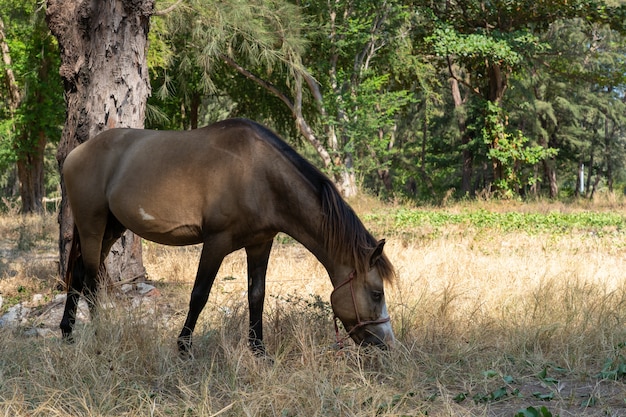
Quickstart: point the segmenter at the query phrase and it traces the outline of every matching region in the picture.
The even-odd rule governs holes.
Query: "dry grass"
[[[334,332],[327,302],[331,287],[325,271],[309,253],[287,239],[275,246],[269,270],[266,309],[266,341],[272,360],[257,359],[246,349],[245,258],[241,252],[230,255],[224,262],[195,334],[194,359],[182,361],[176,353],[175,338],[184,319],[199,253],[197,248],[170,248],[147,243],[143,250],[149,277],[161,291],[146,320],[146,310],[107,309],[92,323],[78,327],[76,345],[67,345],[55,338],[28,338],[22,331],[0,330],[0,415],[13,416],[410,416],[513,416],[519,408],[546,406],[553,415],[626,416],[626,282],[626,236],[622,233],[597,236],[588,234],[550,235],[508,234],[452,227],[443,234],[413,233],[411,240],[391,235],[386,251],[399,271],[399,279],[386,293],[399,346],[391,352],[361,351],[352,345],[340,352],[333,350]],[[54,251],[56,234],[48,219],[30,222],[23,230],[35,230],[30,248],[16,250],[21,219],[0,217],[0,234],[4,236],[0,269],[0,293],[3,297],[41,290],[54,291],[53,265],[34,268],[31,256],[47,259],[39,252]],[[523,210],[550,211],[549,204],[542,202]],[[381,208],[372,202],[357,207],[358,212]],[[489,206],[482,202],[481,209],[508,210],[505,204]],[[560,205],[552,208],[560,211],[586,209]],[[600,209],[624,210],[618,202]],[[513,202],[509,209],[523,209]]]

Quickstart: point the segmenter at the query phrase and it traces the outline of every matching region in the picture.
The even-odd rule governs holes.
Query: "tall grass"
[[[28,338],[22,330],[0,330],[0,415],[15,416],[410,416],[460,416],[515,415],[519,410],[543,406],[553,415],[626,415],[626,285],[623,278],[626,265],[626,231],[612,223],[546,227],[528,233],[522,228],[466,221],[473,216],[491,217],[493,212],[522,212],[516,204],[495,209],[468,205],[430,210],[421,221],[397,222],[398,214],[411,217],[411,210],[378,206],[362,213],[369,227],[388,238],[387,252],[398,271],[398,280],[385,292],[399,346],[388,352],[363,350],[349,344],[343,351],[334,350],[334,331],[328,301],[331,287],[325,271],[309,253],[288,239],[279,239],[270,262],[265,318],[266,342],[270,358],[258,359],[246,347],[247,323],[245,255],[236,252],[225,260],[195,334],[192,359],[182,360],[176,352],[175,338],[183,322],[199,253],[198,248],[172,248],[146,243],[143,256],[150,276],[162,295],[145,301],[141,308],[131,308],[113,294],[117,307],[104,309],[92,323],[79,325],[76,343],[68,346],[57,338]],[[20,286],[34,292],[32,280],[54,286],[48,269],[41,277],[15,265],[40,249],[43,241],[36,239],[30,249],[5,252],[18,255],[0,271],[0,289],[2,296]],[[543,202],[535,211],[525,205],[524,213],[550,215],[590,210],[558,207],[550,211]],[[6,231],[18,229],[20,220],[1,218],[0,227]],[[458,222],[444,221],[448,213],[468,214]],[[5,248],[15,244],[16,231],[3,242]],[[623,208],[613,206],[612,211],[624,218]],[[603,207],[597,218],[613,216]],[[54,248],[54,232],[47,236]],[[512,221],[506,216],[492,221]],[[566,216],[556,216],[569,225]]]

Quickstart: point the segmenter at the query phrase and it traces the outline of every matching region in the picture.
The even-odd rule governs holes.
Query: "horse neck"
[[[317,195],[312,192],[302,192],[298,194],[296,204],[288,204],[287,209],[282,218],[287,220],[283,226],[284,231],[303,245],[320,261],[327,271],[334,286],[339,285],[354,268],[346,255],[342,253],[332,253],[326,246],[326,231],[322,229],[323,221],[322,207]],[[305,189],[309,190],[309,187],[304,187],[299,190]],[[297,207],[300,209],[293,209]]]

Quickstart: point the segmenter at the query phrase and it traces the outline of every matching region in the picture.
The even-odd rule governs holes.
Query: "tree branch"
[[[220,54],[219,57],[228,65],[247,78],[269,91],[282,101],[287,105],[291,112],[295,114],[295,106],[293,102],[273,84],[258,77],[240,65],[235,61],[231,58],[223,54]]]
[[[297,127],[300,132],[314,147],[323,161],[325,167],[331,166],[332,162],[330,155],[316,136],[311,128],[302,115],[302,74],[296,74],[296,97],[294,102],[271,83],[258,77],[240,65],[233,59],[223,54],[219,54],[220,58],[228,65],[247,78],[269,91],[287,105],[293,116]],[[311,88],[314,79],[308,75],[305,79]]]
[[[447,55],[446,58],[450,77],[466,87],[475,94],[482,98],[480,91],[476,88],[472,86],[467,82],[455,74],[452,67],[452,62],[449,55]]]
[[[155,11],[153,15],[156,16],[163,16],[171,12],[177,8],[182,2],[184,0],[178,0],[177,2],[162,10]]]

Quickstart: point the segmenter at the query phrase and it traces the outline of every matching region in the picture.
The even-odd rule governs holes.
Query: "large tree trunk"
[[[61,54],[60,74],[64,82],[67,116],[57,155],[60,169],[69,152],[79,144],[107,129],[117,127],[143,128],[146,102],[150,89],[146,59],[149,20],[154,11],[154,0],[47,0],[47,16],[48,26],[58,41]],[[106,266],[112,279],[130,279],[142,276],[144,272],[139,239],[128,231],[112,249]],[[73,219],[65,194],[65,186],[61,177],[62,201],[59,217],[60,227],[60,272],[64,275],[73,231]]]

